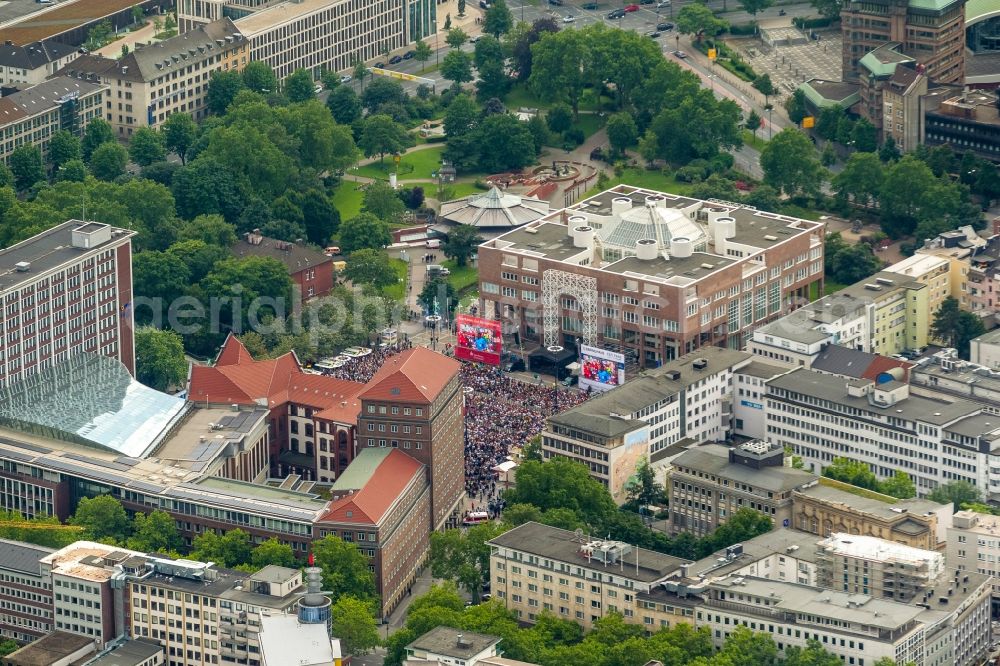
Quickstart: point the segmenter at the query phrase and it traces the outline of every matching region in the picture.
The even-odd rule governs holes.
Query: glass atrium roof
[[[36,435],[79,444],[138,458],[145,456],[169,425],[185,410],[185,400],[149,388],[134,380],[123,365],[115,359],[88,353],[78,353],[38,373],[0,390],[0,425]]]

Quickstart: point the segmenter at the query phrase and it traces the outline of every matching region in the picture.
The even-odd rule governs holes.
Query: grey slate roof
[[[53,549],[18,541],[0,539],[0,569],[17,571],[31,575],[40,575],[40,570],[39,560],[56,551]]]
[[[857,378],[861,378],[867,369],[878,355],[837,345],[828,345],[813,361],[811,367],[815,370]]]
[[[731,463],[728,458],[729,448],[721,445],[711,444],[692,448],[678,456],[673,462],[674,468],[683,467],[743,483],[769,491],[780,492],[799,488],[816,480],[816,475],[802,470],[782,466],[764,467],[757,469],[736,463]]]
[[[424,651],[434,655],[439,655],[461,660],[469,659],[486,650],[491,646],[499,643],[501,639],[495,636],[471,632],[444,626],[440,626],[433,629],[406,646],[409,649]],[[457,642],[460,636],[463,643]]]
[[[50,41],[43,41],[21,46],[13,44],[0,44],[0,66],[24,69],[35,69],[65,57],[75,52],[77,47]]]

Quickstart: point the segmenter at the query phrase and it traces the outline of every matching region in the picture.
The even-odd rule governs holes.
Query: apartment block
[[[914,0],[885,0],[867,1],[851,0],[842,5],[841,16],[843,73],[845,80],[856,81],[863,77],[862,60],[867,54],[888,42],[899,43],[899,52],[918,61],[931,79],[944,83],[963,83],[965,72],[965,3],[958,0],[945,0],[935,3],[921,3]]]
[[[774,322],[757,328],[748,344],[748,350],[764,358],[795,366],[807,366],[827,345],[834,344],[880,355],[889,356],[908,350],[922,349],[927,345],[929,324],[931,320],[928,285],[905,274],[881,271],[863,281],[807,305]]]
[[[742,349],[754,328],[774,320],[790,308],[808,300],[810,285],[823,283],[823,224],[719,202],[709,202],[622,185],[594,196],[483,243],[479,248],[480,302],[485,317],[502,320],[505,331],[516,332],[526,346],[575,348],[581,343],[616,351],[643,368],[652,368],[708,345]]]
[[[437,32],[436,4],[434,0],[408,0],[398,3],[381,0],[369,4],[353,0],[181,0],[178,4],[178,16],[181,31],[189,30],[208,22],[231,17],[251,45],[250,59],[267,62],[282,79],[297,69],[305,69],[318,79],[323,70],[346,71],[357,61],[366,62]]]
[[[950,263],[946,258],[933,255],[919,254],[914,255],[885,268],[885,272],[894,273],[916,281],[927,286],[927,307],[932,320],[934,315],[946,298],[950,297],[952,293]]]
[[[820,476],[817,484],[792,491],[792,527],[817,536],[824,536],[834,533],[844,533],[870,536],[921,549],[940,550],[947,539],[947,532],[952,520],[953,507],[951,503],[941,504],[925,499],[914,498],[900,500],[857,488]]]
[[[993,616],[1000,614],[1000,517],[963,510],[955,513],[952,525],[947,531],[947,542],[946,557],[949,568],[953,568],[963,576],[968,572],[973,572],[991,577]]]
[[[988,413],[984,406],[966,399],[949,399],[911,394],[910,385],[895,380],[878,383],[868,380],[852,380],[800,368],[768,381],[767,408],[768,440],[780,446],[792,447],[795,454],[802,457],[806,468],[818,473],[838,456],[864,462],[880,480],[889,478],[898,470],[907,472],[914,481],[919,496],[925,495],[940,484],[956,480],[966,481],[981,489],[989,499],[1000,489],[1000,468],[995,464],[1000,425],[995,414]]]
[[[648,372],[639,377],[568,410],[549,417],[542,433],[542,453],[545,458],[564,457],[589,466],[593,477],[605,484],[617,502],[624,502],[625,489],[639,459],[644,456],[653,461],[655,468],[665,467],[681,448],[673,446],[683,442],[724,441],[733,435],[733,379],[753,362],[751,354],[715,347],[706,347]]]
[[[876,537],[843,533],[832,533],[817,544],[818,582],[821,587],[908,603],[921,596],[945,571],[945,559],[942,553],[896,543]]]
[[[138,127],[159,127],[171,113],[179,112],[191,115],[197,122],[208,113],[206,106],[208,84],[214,72],[241,70],[250,59],[250,48],[247,40],[230,19],[225,19],[199,26],[169,39],[136,49],[119,59],[93,54],[82,55],[60,70],[59,74],[107,86],[109,90],[102,114],[120,137],[128,138]]]
[[[375,575],[376,588],[381,600],[379,616],[387,616],[398,605],[415,579],[428,554],[430,545],[431,491],[424,465],[396,448],[364,448],[345,474],[341,475],[330,489],[332,501],[327,512],[316,524],[318,538],[333,535],[356,544],[360,551],[369,558],[369,567]]]
[[[0,388],[31,376],[78,351],[92,352],[117,359],[134,375],[134,359],[131,260],[131,239],[133,232],[94,222],[71,220],[5,249],[0,249],[0,292],[3,308],[0,324]]]
[[[65,76],[58,77],[36,84],[0,98],[0,158],[7,164],[15,148],[28,144],[37,146],[46,156],[50,138],[57,132],[64,130],[81,137],[87,125],[93,118],[102,117],[102,110],[109,93],[107,86],[96,82],[79,81]]]
[[[362,404],[358,419],[358,447],[398,448],[425,466],[431,488],[432,529],[440,529],[444,526],[456,526],[465,492],[463,397],[461,387],[459,362],[422,347],[414,347],[389,358],[357,397]]]
[[[750,508],[771,517],[775,525],[786,527],[791,525],[793,491],[816,483],[816,475],[805,471],[784,466],[784,448],[761,441],[754,441],[732,448],[716,444],[694,447],[676,457],[668,474],[667,490],[671,512],[671,531],[675,534],[686,531],[700,537],[709,534],[741,508]]]
[[[529,521],[488,542],[491,548],[490,563],[492,593],[525,622],[533,622],[541,612],[548,611],[560,618],[577,622],[587,630],[607,612],[619,612],[630,622],[637,622],[637,595],[653,591],[658,584],[679,576],[684,560],[618,542],[601,540]]]
[[[51,580],[42,574],[40,559],[55,552],[51,549],[22,542],[0,539],[0,637],[21,642],[29,642],[37,639],[53,630],[53,609]]]

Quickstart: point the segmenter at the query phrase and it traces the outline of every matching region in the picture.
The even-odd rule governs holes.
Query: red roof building
[[[357,418],[361,407],[358,395],[366,386],[362,384],[304,372],[293,351],[278,358],[257,361],[234,335],[230,335],[221,349],[214,366],[192,366],[189,384],[189,399],[197,403],[217,405],[233,404],[266,406],[271,412],[269,438],[271,476],[297,474],[308,481],[332,482],[345,470],[354,456]]]
[[[398,448],[427,466],[432,493],[432,524],[435,529],[457,524],[458,510],[465,492],[464,459],[464,427],[461,413],[462,399],[459,362],[422,347],[415,347],[387,360],[358,397],[362,404],[358,422],[358,448]]]
[[[319,538],[334,535],[355,544],[369,559],[375,575],[377,589],[381,599],[383,617],[392,611],[413,581],[429,549],[430,517],[430,489],[424,465],[395,448],[367,448],[361,450],[349,469],[340,477],[331,489],[333,499],[326,514],[317,523],[315,529]]]

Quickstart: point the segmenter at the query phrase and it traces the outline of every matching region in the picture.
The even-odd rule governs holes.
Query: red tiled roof
[[[294,353],[290,352],[278,358],[256,361],[236,338],[231,336],[226,342],[214,367],[196,366],[192,371],[188,398],[197,402],[220,403],[257,404],[265,403],[270,408],[286,402],[293,402],[321,410],[316,416],[324,419],[350,424],[356,423],[360,405],[356,395],[365,388],[363,384],[303,372]]]
[[[368,384],[366,389],[361,393],[360,398],[364,399],[432,402],[446,385],[460,370],[461,364],[456,360],[422,347],[414,347],[388,359]]]
[[[417,474],[422,474],[423,465],[398,449],[393,449],[377,467],[364,487],[331,503],[326,514],[319,521],[377,525],[394,502],[406,488]],[[352,512],[349,518],[347,512]],[[367,450],[363,449],[361,455]]]
[[[245,362],[251,362],[254,360],[243,343],[234,335],[230,333],[220,350],[215,362],[216,366],[230,365],[239,364]]]
[[[894,368],[901,368],[903,372],[902,382],[908,382],[909,371],[915,364],[884,356],[876,356],[863,374],[863,378],[875,381],[881,373],[885,373]]]

